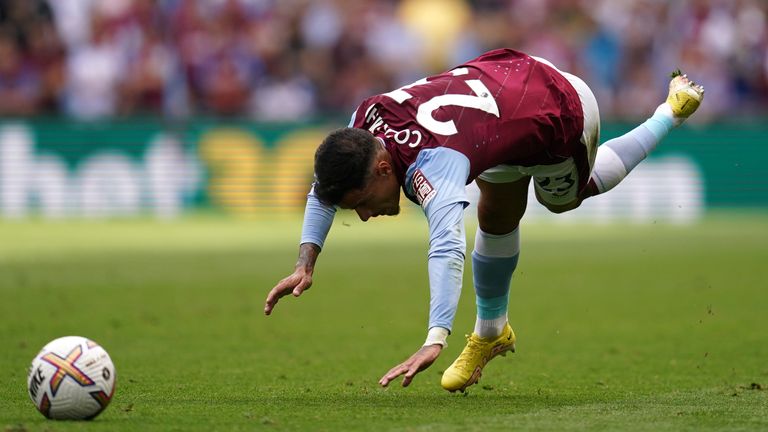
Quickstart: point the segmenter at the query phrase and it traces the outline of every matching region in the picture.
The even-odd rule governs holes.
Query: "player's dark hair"
[[[331,132],[316,150],[314,167],[315,173],[315,193],[320,201],[330,205],[337,205],[345,194],[352,190],[361,189],[365,186],[368,179],[369,169],[376,154],[379,145],[373,135],[365,130],[353,128],[343,128]]]

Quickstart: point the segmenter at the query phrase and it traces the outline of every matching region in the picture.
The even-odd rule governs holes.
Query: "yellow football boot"
[[[475,333],[466,336],[467,344],[457,359],[445,371],[442,376],[441,384],[444,389],[453,392],[458,390],[463,392],[470,385],[477,383],[482,373],[482,370],[489,361],[498,355],[504,356],[509,351],[514,352],[516,336],[510,326],[506,324],[502,334],[495,338],[481,338]]]
[[[669,91],[666,103],[671,109],[676,125],[680,124],[697,110],[703,100],[704,94],[704,87],[692,81],[678,69],[671,74],[672,78],[669,85]]]

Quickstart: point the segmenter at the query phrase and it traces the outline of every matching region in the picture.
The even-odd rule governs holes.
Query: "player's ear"
[[[386,160],[379,160],[375,166],[375,174],[378,176],[387,176],[392,174],[393,170],[392,165]]]

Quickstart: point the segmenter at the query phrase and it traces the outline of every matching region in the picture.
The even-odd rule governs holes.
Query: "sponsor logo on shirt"
[[[424,208],[433,199],[437,192],[435,189],[427,179],[421,170],[418,169],[414,171],[412,185],[416,196],[417,202]]]

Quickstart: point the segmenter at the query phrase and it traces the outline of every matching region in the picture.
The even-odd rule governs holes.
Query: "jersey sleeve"
[[[307,197],[307,202],[305,208],[300,244],[307,243],[313,243],[322,248],[332,225],[336,211],[336,207],[324,204],[318,199],[314,193],[314,184]]]
[[[465,188],[470,168],[469,160],[462,153],[443,147],[421,151],[415,163],[409,167],[406,177],[406,193],[416,197],[427,218],[429,226],[429,242],[428,265],[430,289],[430,309],[429,328],[440,327],[451,330],[457,307],[461,290],[466,247],[463,213],[468,203]]]

